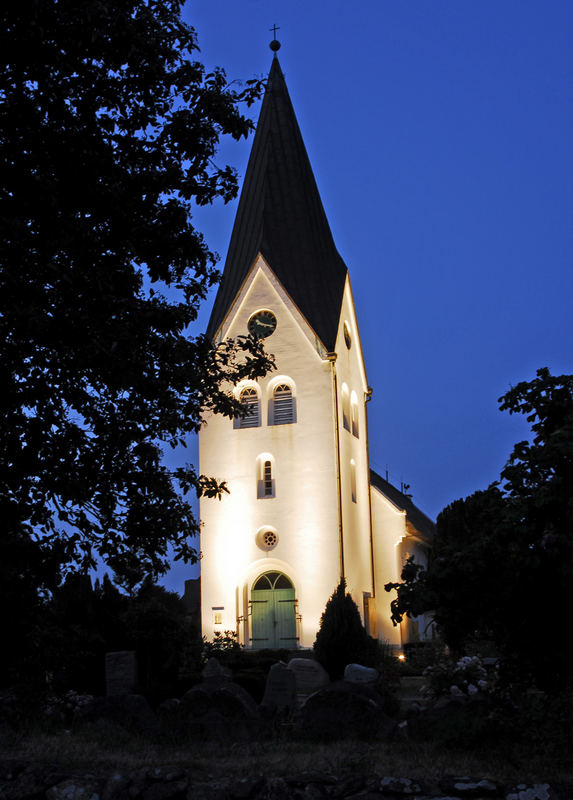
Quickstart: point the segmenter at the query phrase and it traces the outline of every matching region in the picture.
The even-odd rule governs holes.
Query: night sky
[[[497,478],[515,442],[527,436],[527,424],[498,410],[497,400],[512,384],[534,378],[536,369],[547,365],[554,374],[573,373],[573,4],[568,0],[364,0],[353,3],[317,0],[191,0],[184,18],[197,29],[201,59],[207,67],[222,66],[230,81],[266,76],[271,65],[270,27],[278,25],[279,58],[338,250],[349,267],[369,382],[375,392],[369,405],[371,466],[398,486],[408,482],[415,503],[432,518],[449,502],[483,488]],[[199,210],[194,221],[224,262],[237,203]],[[226,143],[216,162],[233,164],[243,177],[253,138],[246,143]],[[197,568],[178,567],[165,582],[181,592],[184,578],[197,575]],[[213,297],[203,307],[196,332],[206,328]]]

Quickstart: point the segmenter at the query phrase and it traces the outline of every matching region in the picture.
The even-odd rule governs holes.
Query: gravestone
[[[264,707],[280,713],[294,710],[296,706],[296,678],[293,670],[289,670],[284,662],[279,662],[271,666],[267,676],[264,695],[261,705]]]
[[[106,694],[109,696],[127,694],[132,693],[137,681],[137,670],[136,655],[135,651],[118,651],[106,653],[105,658]]]
[[[148,701],[142,696],[133,694],[124,693],[111,696],[94,697],[86,703],[76,708],[73,719],[74,726],[89,723],[97,723],[103,720],[130,731],[136,731],[142,735],[156,736],[160,730],[159,722]]]
[[[387,719],[384,713],[382,699],[369,687],[342,681],[338,681],[310,695],[302,705],[297,725],[297,734],[303,738],[329,740],[351,738],[377,738],[380,732],[380,738],[388,737],[395,727],[395,723]]]
[[[219,662],[215,657],[211,657],[204,666],[202,673],[202,680],[211,683],[222,683],[232,680],[232,670]]]
[[[351,683],[360,684],[368,686],[374,686],[379,678],[379,674],[376,669],[363,666],[359,664],[352,663],[347,665],[344,672],[344,680]]]
[[[231,681],[214,681],[208,680],[196,685],[186,692],[181,701],[181,717],[186,735],[193,739],[213,741],[248,741],[260,733],[260,714],[258,706],[246,690]]]
[[[286,667],[294,673],[296,682],[296,690],[297,694],[301,694],[308,695],[326,686],[330,681],[328,674],[321,664],[314,660],[305,658],[292,658]]]

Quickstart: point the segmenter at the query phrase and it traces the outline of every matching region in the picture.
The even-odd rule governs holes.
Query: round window
[[[256,539],[257,546],[262,550],[269,551],[275,548],[278,543],[278,534],[273,530],[269,528],[263,528],[258,533]]]

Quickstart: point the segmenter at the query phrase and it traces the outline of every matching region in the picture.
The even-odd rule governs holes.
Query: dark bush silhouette
[[[343,577],[337,588],[328,601],[321,618],[321,622],[314,646],[314,652],[317,659],[324,667],[332,679],[340,679],[343,675],[345,666],[349,663],[359,663],[366,666],[375,666],[377,650],[377,644],[366,632],[362,624],[358,609],[350,594],[346,592],[346,583]]]

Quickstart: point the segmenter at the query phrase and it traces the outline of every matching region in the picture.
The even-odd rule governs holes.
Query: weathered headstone
[[[326,686],[329,682],[329,678],[328,674],[321,664],[314,660],[305,658],[292,658],[286,667],[294,673],[296,682],[296,690],[297,694],[310,694]]]
[[[381,725],[385,725],[385,717],[382,706],[382,699],[371,689],[363,685],[353,684],[340,680],[314,693],[306,699],[301,708],[297,728],[299,735],[304,738],[319,739],[372,738],[376,736]]]
[[[215,657],[211,657],[204,666],[202,673],[202,680],[211,683],[221,683],[232,680],[232,670],[229,668],[221,664]]]
[[[135,651],[118,651],[106,653],[105,658],[106,692],[107,696],[127,694],[132,693],[137,681],[137,668],[136,655]]]
[[[379,678],[379,674],[376,669],[363,666],[359,664],[353,663],[346,665],[344,673],[344,680],[353,683],[370,686],[374,686]]]
[[[267,676],[264,695],[261,705],[265,708],[271,709],[279,713],[286,711],[292,711],[296,706],[296,678],[293,670],[289,670],[284,662],[279,662],[271,666]]]
[[[117,725],[128,730],[133,730],[143,735],[155,736],[160,730],[159,722],[149,703],[143,696],[123,693],[112,696],[94,697],[88,702],[80,706],[75,710],[73,719],[74,725],[104,721]]]
[[[194,739],[216,741],[246,741],[258,734],[260,727],[260,714],[258,706],[246,690],[231,681],[220,682],[212,681],[205,681],[196,685],[186,692],[181,701],[181,713],[187,735]]]

